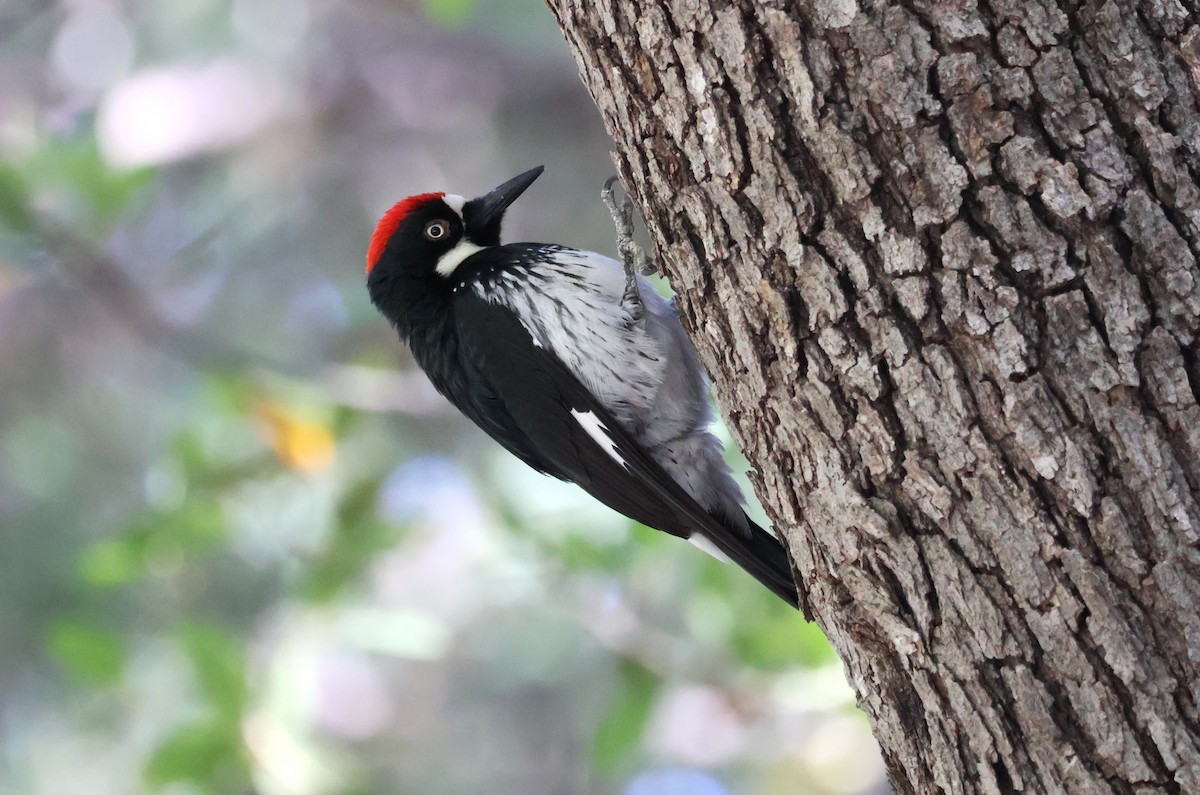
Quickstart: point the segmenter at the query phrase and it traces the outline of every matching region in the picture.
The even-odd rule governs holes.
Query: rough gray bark
[[[1200,113],[1200,37],[1196,1],[906,0],[896,3],[843,0],[549,0],[616,143],[619,172],[638,203],[733,430],[756,469],[759,494],[793,552],[807,608],[837,647],[882,746],[896,789],[907,792],[1200,792],[1200,343]]]

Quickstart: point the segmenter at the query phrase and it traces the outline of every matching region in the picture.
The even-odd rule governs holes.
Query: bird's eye
[[[424,232],[424,236],[430,240],[439,240],[445,237],[450,233],[449,224],[443,220],[435,220],[426,225]]]

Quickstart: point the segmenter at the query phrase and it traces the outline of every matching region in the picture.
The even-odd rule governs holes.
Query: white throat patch
[[[450,277],[459,266],[469,257],[485,248],[474,243],[463,237],[454,247],[442,255],[436,263],[435,270],[438,274],[444,277]]]
[[[436,272],[443,277],[450,277],[463,261],[484,248],[473,243],[464,236],[456,246],[441,256],[435,267]],[[466,201],[463,196],[452,194],[442,196],[442,201],[463,220],[463,208]]]

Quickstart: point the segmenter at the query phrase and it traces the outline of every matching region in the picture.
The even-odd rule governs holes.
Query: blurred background
[[[508,215],[507,236],[612,251],[613,229],[597,193],[611,172],[608,138],[549,12],[538,0],[0,0],[0,795],[168,793],[174,795],[530,794],[704,795],[886,792],[876,746],[822,634],[746,576],[670,538],[631,524],[571,487],[531,472],[452,411],[433,391],[366,297],[362,259],[375,219],[401,196],[438,189],[475,196],[536,163],[548,170]]]

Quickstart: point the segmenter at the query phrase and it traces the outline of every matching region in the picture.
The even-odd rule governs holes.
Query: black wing
[[[704,510],[652,459],[610,413],[554,354],[538,345],[510,309],[489,303],[469,289],[456,292],[454,312],[462,366],[476,374],[538,460],[545,462],[547,471],[574,482],[610,507],[646,525],[685,538],[699,531],[732,559],[792,605],[797,605],[797,596],[785,550],[773,536],[754,525],[749,537]],[[484,426],[498,441],[505,441]]]
[[[470,358],[460,355],[460,346],[450,320],[446,318],[446,328],[438,328],[427,334],[413,334],[407,341],[414,356],[438,392],[448,399],[456,408],[510,452],[536,470],[565,480],[570,479],[537,453],[532,443],[518,427],[486,378],[476,368]]]

